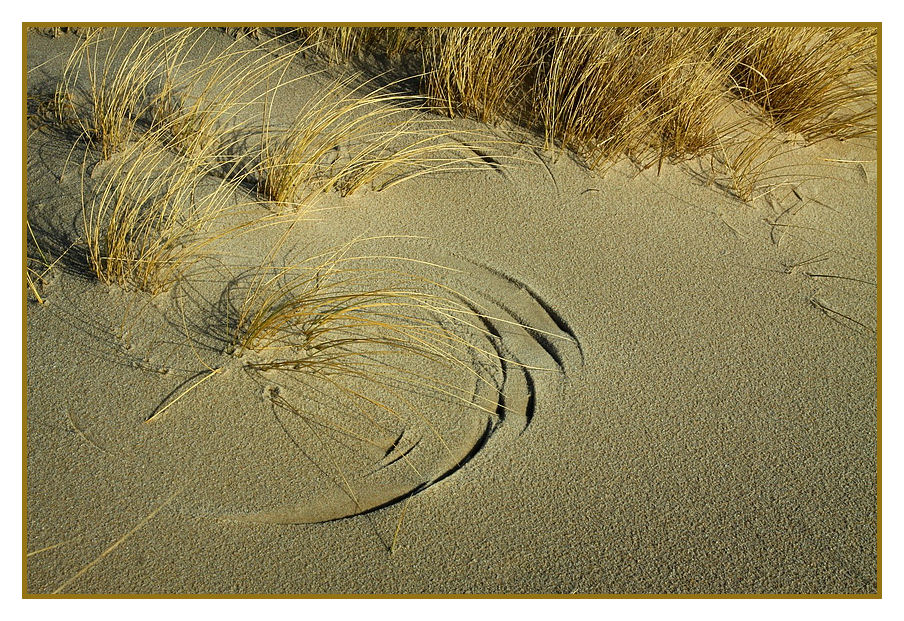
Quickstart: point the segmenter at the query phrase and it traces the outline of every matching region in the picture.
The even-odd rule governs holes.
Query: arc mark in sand
[[[579,352],[582,365],[585,360],[583,348],[575,333],[570,326],[559,313],[527,284],[486,264],[472,263],[476,266],[492,274],[498,278],[514,286],[528,294],[532,299],[552,321],[558,330],[571,339]],[[546,350],[556,361],[559,366],[563,366],[561,358],[555,353],[555,349],[551,344],[549,337],[542,333],[534,331],[535,337],[539,339]],[[511,309],[497,302],[503,308],[514,316],[519,317]],[[530,330],[531,325],[527,323],[522,324]]]
[[[579,340],[564,318],[526,284],[491,267],[457,259],[458,263],[474,274],[472,281],[482,281],[491,293],[481,309],[467,301],[463,301],[480,323],[496,353],[498,387],[495,391],[495,406],[477,408],[455,438],[444,440],[443,457],[435,458],[428,477],[412,477],[410,459],[417,455],[423,444],[421,437],[401,451],[405,430],[398,436],[373,469],[361,476],[342,485],[336,485],[309,502],[267,511],[235,514],[222,517],[248,523],[283,524],[320,523],[371,513],[405,500],[448,479],[471,463],[490,443],[515,440],[526,431],[535,416],[541,384],[535,377],[536,372],[551,371],[560,379],[566,374],[568,351],[558,341],[573,344],[583,364],[584,353]],[[473,399],[479,399],[476,387]]]

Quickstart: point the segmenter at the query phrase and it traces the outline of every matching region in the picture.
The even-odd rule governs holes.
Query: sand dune
[[[82,236],[83,200],[118,161],[96,162],[51,124],[32,127],[28,143],[28,221],[44,254],[63,258],[44,274],[27,305],[27,588],[29,594],[201,593],[591,593],[874,593],[877,588],[876,448],[877,195],[876,138],[821,142],[791,150],[770,163],[778,176],[751,202],[740,201],[692,162],[640,170],[624,159],[603,173],[592,172],[570,153],[546,154],[538,137],[534,143],[498,142],[516,128],[448,120],[466,145],[476,131],[493,140],[501,167],[471,158],[460,171],[428,173],[380,191],[372,184],[347,197],[333,190],[302,212],[261,203],[242,208],[228,218],[271,219],[273,226],[218,238],[175,286],[155,295],[99,282],[86,264]],[[300,263],[351,243],[348,264],[375,287],[418,288],[442,297],[430,322],[458,338],[456,361],[372,350],[352,360],[371,373],[330,375],[339,367],[263,370],[232,354],[228,343],[251,267]],[[345,69],[315,56],[293,61],[286,76],[324,72],[289,84],[273,99],[273,126],[288,127],[296,110]],[[28,38],[29,89],[36,92],[57,80],[77,36]],[[234,41],[225,32],[209,33],[224,50]],[[250,189],[237,185],[232,203],[249,200]]]

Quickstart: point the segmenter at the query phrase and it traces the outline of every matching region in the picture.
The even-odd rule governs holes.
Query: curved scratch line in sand
[[[522,281],[500,270],[483,263],[464,259],[467,262],[490,273],[498,279],[526,293],[543,311],[556,327],[570,339],[578,349],[582,364],[586,361],[582,345],[576,334],[565,319],[531,287]],[[494,300],[494,303],[518,320],[522,327],[532,335],[560,367],[565,368],[560,356],[543,332],[532,328],[527,322],[520,320],[519,314],[500,300]]]
[[[522,423],[518,435],[523,434],[532,421],[537,402],[536,385],[529,368],[522,365],[516,354],[507,355],[503,330],[497,324],[518,326],[532,343],[555,363],[560,373],[565,371],[564,355],[548,335],[528,323],[525,317],[535,311],[540,323],[551,323],[576,346],[583,364],[584,354],[580,341],[565,320],[527,285],[491,267],[464,260],[468,264],[491,275],[506,287],[516,289],[515,293],[529,297],[528,306],[519,313],[513,305],[494,299],[493,303],[510,316],[515,322],[489,316],[466,300],[460,300],[481,323],[484,330],[493,337],[490,341],[496,353],[501,373],[501,386],[496,393],[495,418],[489,415],[480,427],[476,426],[456,443],[462,449],[439,469],[440,473],[432,479],[385,486],[369,485],[359,480],[352,498],[351,490],[339,489],[330,497],[317,499],[302,506],[286,507],[270,511],[221,516],[225,519],[248,523],[275,524],[309,524],[333,521],[370,513],[408,499],[451,476],[466,465],[483,449],[500,426],[514,419]],[[418,441],[367,475],[371,476],[399,461],[418,445]],[[538,307],[532,311],[529,307],[531,302]],[[393,452],[391,446],[384,459]]]
[[[397,485],[388,489],[392,492],[388,494],[374,493],[371,498],[359,497],[356,502],[345,490],[340,490],[338,495],[332,501],[332,507],[317,503],[296,507],[290,507],[258,513],[222,516],[226,519],[248,523],[275,524],[310,524],[328,522],[370,513],[404,500],[443,480],[461,468],[481,450],[495,429],[492,420],[488,418],[485,425],[471,442],[466,443],[467,451],[457,456],[439,475],[430,480],[408,485]]]

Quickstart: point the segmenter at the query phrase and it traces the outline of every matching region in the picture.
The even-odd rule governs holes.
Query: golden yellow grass
[[[875,133],[877,78],[877,29],[858,27],[449,27],[305,27],[271,29],[233,28],[237,44],[215,58],[206,59],[177,82],[174,75],[183,71],[186,53],[195,45],[191,29],[172,32],[147,28],[136,37],[114,29],[91,29],[72,55],[54,108],[60,116],[72,110],[74,76],[86,71],[90,83],[91,113],[78,115],[85,134],[106,158],[132,136],[136,119],[148,112],[154,119],[166,118],[174,134],[170,141],[180,149],[209,149],[223,135],[219,128],[231,117],[252,83],[273,79],[285,62],[256,58],[245,75],[234,68],[250,63],[248,40],[276,36],[284,49],[317,50],[334,62],[345,62],[368,51],[393,57],[412,52],[421,58],[421,88],[430,106],[450,116],[467,115],[488,123],[506,119],[540,131],[547,149],[570,149],[582,156],[589,167],[599,169],[624,156],[643,166],[706,155],[720,158],[739,135],[762,136],[761,127],[801,135],[808,139],[849,138]],[[338,117],[352,118],[362,107],[347,103],[346,110],[308,110],[286,133],[263,147],[261,190],[276,201],[292,202],[299,181],[323,166],[323,154],[332,149],[322,140],[320,158],[296,163],[297,146],[312,138],[299,129],[306,123],[324,122],[331,114],[340,140],[373,130],[361,124],[339,128]],[[332,185],[355,191],[353,179],[368,167],[358,162]],[[744,186],[755,184],[756,167],[734,166]],[[762,141],[732,147],[750,154]],[[159,93],[150,103],[144,94],[159,82]],[[386,92],[371,95],[377,104],[387,101]],[[760,112],[756,113],[736,102],[752,102]]]
[[[810,139],[832,137],[844,139],[874,133],[876,128],[877,66],[877,33],[875,28],[840,27],[806,28],[771,27],[767,28],[732,28],[723,34],[728,50],[740,59],[732,67],[735,93],[762,106],[771,122],[791,132],[799,133]]]
[[[741,135],[761,136],[766,131],[799,133],[811,140],[869,135],[875,133],[877,48],[875,28],[796,27],[688,28],[637,27],[529,28],[432,28],[422,42],[425,70],[422,89],[447,115],[464,114],[488,121],[505,118],[540,130],[547,148],[570,149],[583,156],[589,167],[598,169],[625,155],[645,167],[669,159],[724,155],[724,146]],[[756,184],[757,166],[733,166],[741,186]],[[747,160],[764,140],[737,146]],[[758,105],[758,115],[734,104],[740,100]],[[738,196],[750,195],[742,188]]]
[[[473,131],[460,131],[438,118],[430,118],[423,113],[421,97],[395,93],[390,87],[374,87],[368,82],[353,88],[357,75],[334,82],[305,103],[287,128],[277,128],[272,125],[269,112],[265,113],[261,136],[260,154],[254,171],[260,193],[269,200],[284,205],[307,205],[321,193],[337,190],[344,196],[352,194],[366,186],[377,184],[376,189],[385,189],[403,181],[427,173],[467,169],[486,164],[486,157],[481,151],[493,151],[498,140]]]
[[[180,62],[189,45],[190,29],[167,33],[160,29],[130,29],[96,28],[77,44],[66,64],[61,81],[57,89],[58,110],[71,110],[82,130],[84,137],[107,158],[129,141],[135,133],[137,122],[147,114],[150,104],[148,94],[157,83],[166,79]],[[80,78],[84,74],[88,85],[83,87]]]
[[[182,278],[186,270],[203,256],[203,249],[217,237],[203,234],[234,204],[235,183],[211,177],[213,164],[206,160],[174,154],[162,147],[154,133],[148,133],[126,146],[99,176],[97,184],[83,192],[83,237],[91,270],[102,282],[145,291],[154,294],[164,291]]]

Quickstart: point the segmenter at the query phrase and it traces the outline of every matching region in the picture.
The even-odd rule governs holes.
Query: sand
[[[202,336],[196,342],[206,363],[224,367],[148,425],[143,421],[205,373],[197,351],[186,343],[185,328],[203,326],[225,280],[211,272],[186,289],[152,298],[99,283],[72,266],[53,269],[42,289],[47,304],[27,304],[27,591],[31,594],[311,594],[875,593],[877,588],[876,437],[877,191],[875,139],[802,147],[774,164],[795,166],[752,203],[743,203],[698,173],[694,162],[640,172],[627,161],[595,174],[566,153],[551,158],[536,144],[510,148],[513,165],[421,177],[385,190],[324,197],[317,218],[292,229],[291,258],[300,260],[358,237],[388,237],[363,243],[355,253],[413,257],[460,271],[424,270],[504,316],[554,335],[548,338],[503,329],[506,350],[531,366],[532,403],[504,420],[454,469],[485,429],[487,414],[424,390],[413,397],[449,439],[454,460],[430,440],[423,421],[409,419],[406,433],[426,439],[411,452],[430,473],[449,475],[402,501],[361,515],[311,524],[266,524],[235,518],[283,511],[307,521],[341,514],[348,503],[336,476],[343,467],[359,476],[357,491],[375,502],[414,484],[397,468],[369,478],[332,436],[279,413],[266,396],[273,385],[245,373]],[[52,248],[72,242],[81,210],[77,169],[59,177],[71,145],[50,131],[35,131],[28,143],[28,214]],[[68,52],[75,38],[29,36],[29,68]],[[287,387],[308,408],[329,418],[344,396],[319,386],[316,396]],[[277,234],[267,231],[235,241],[223,253],[262,258]],[[29,75],[29,88],[52,80],[62,61],[56,59]],[[508,385],[513,412],[524,387]],[[287,91],[286,111],[307,91]],[[503,126],[486,130],[509,136],[516,129]]]

